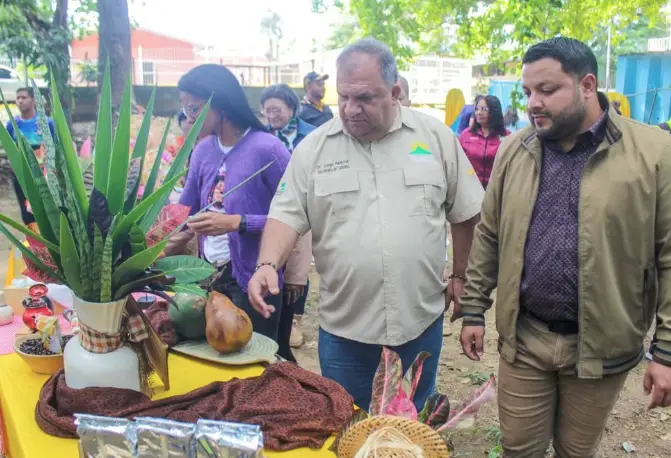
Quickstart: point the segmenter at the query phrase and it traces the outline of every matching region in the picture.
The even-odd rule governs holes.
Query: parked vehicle
[[[16,98],[16,91],[20,88],[25,87],[26,83],[23,77],[16,70],[0,64],[0,88],[2,91],[7,102],[15,102]],[[39,88],[48,86],[45,81],[41,79],[35,79],[35,83]]]

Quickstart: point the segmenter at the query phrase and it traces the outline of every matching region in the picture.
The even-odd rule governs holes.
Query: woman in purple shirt
[[[243,91],[235,76],[223,65],[207,64],[196,67],[183,76],[178,83],[183,111],[190,122],[194,122],[211,96],[211,106],[200,133],[208,136],[200,141],[192,154],[186,182],[179,203],[191,207],[191,216],[212,203],[210,209],[190,219],[187,227],[198,236],[200,256],[215,266],[218,271],[211,284],[211,289],[226,294],[234,304],[245,311],[252,320],[254,331],[267,336],[278,342],[280,356],[295,361],[289,346],[291,322],[281,324],[282,294],[269,297],[276,312],[267,320],[252,308],[247,297],[247,285],[256,267],[262,230],[265,224],[270,204],[289,160],[290,155],[280,140],[267,132],[250,107]],[[269,163],[273,164],[240,188],[222,198],[225,193]]]

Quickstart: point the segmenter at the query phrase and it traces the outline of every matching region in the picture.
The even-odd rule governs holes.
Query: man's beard
[[[537,113],[549,117],[552,122],[551,126],[546,129],[540,129],[536,128],[538,135],[541,139],[554,140],[561,140],[574,135],[578,133],[584,121],[586,114],[586,108],[579,100],[575,100],[573,104],[565,110],[556,115],[552,115],[549,113]]]

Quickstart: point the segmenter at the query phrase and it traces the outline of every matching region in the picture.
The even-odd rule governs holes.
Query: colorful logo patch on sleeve
[[[275,195],[280,195],[285,191],[286,187],[286,182],[281,182],[278,187],[276,191]]]

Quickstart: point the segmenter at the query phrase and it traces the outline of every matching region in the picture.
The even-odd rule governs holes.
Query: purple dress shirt
[[[543,141],[541,173],[537,197],[526,241],[524,264],[520,295],[522,307],[544,321],[578,321],[578,281],[579,277],[578,256],[580,186],[585,165],[605,136],[607,111],[600,118],[587,132],[578,136],[575,146],[571,151],[565,153],[557,142]]]

